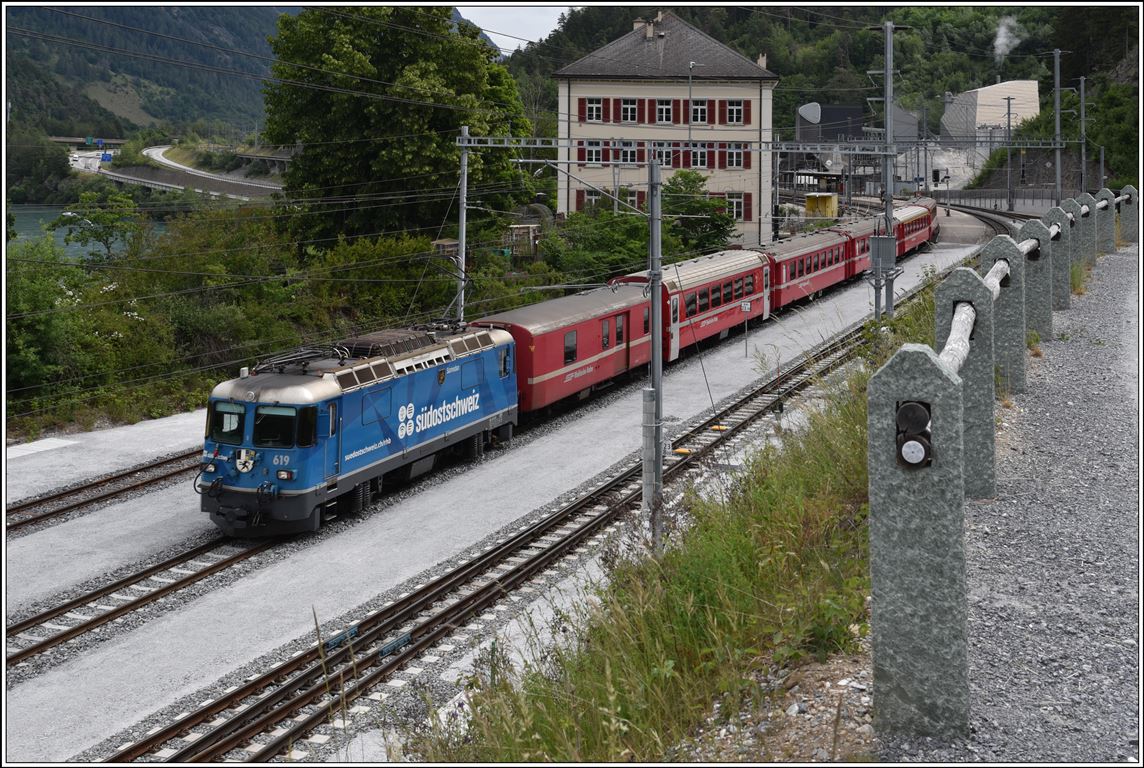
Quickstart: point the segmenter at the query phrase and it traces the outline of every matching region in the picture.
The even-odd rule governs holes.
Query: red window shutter
[[[675,124],[680,124],[682,117],[681,100],[675,99],[672,103],[672,122]]]
[[[644,163],[646,160],[645,142],[637,142],[637,163]]]
[[[719,99],[718,104],[718,125],[727,125],[727,104],[726,100]]]
[[[712,169],[716,167],[716,151],[712,148],[707,149],[707,168]]]
[[[611,122],[611,106],[612,100],[606,98],[601,100],[602,102],[602,122]]]
[[[646,192],[642,191],[637,191],[637,207],[642,208],[644,207],[646,200]]]
[[[712,124],[715,122],[716,106],[716,100],[710,98],[707,103],[707,124]]]
[[[585,190],[579,188],[576,192],[576,211],[583,211],[585,206]]]
[[[671,165],[670,167],[675,168],[681,167],[681,154],[683,154],[680,148],[680,142],[672,142]]]
[[[682,124],[690,124],[692,115],[691,100],[682,100]]]
[[[583,140],[579,140],[577,143],[577,159],[579,164],[584,164],[586,160],[586,149]]]
[[[621,98],[613,98],[612,113],[613,122],[621,122],[622,118]]]
[[[743,104],[743,124],[747,125],[751,124],[751,100],[747,99],[744,99]]]
[[[718,154],[718,169],[726,169],[726,155],[727,157],[726,148],[727,144],[721,141],[718,145],[719,149]]]
[[[602,141],[602,162],[605,164],[609,163],[611,159],[611,155],[610,142],[606,141]]]
[[[750,221],[753,219],[752,212],[752,193],[744,193],[743,198],[743,211],[744,221]]]
[[[687,147],[682,150],[681,155],[681,167],[686,168],[691,168],[692,151],[690,147]]]
[[[743,144],[743,169],[751,169],[751,161],[752,153],[750,144]]]
[[[646,120],[646,103],[644,99],[637,99],[637,123],[652,122]]]
[[[578,121],[583,124],[586,120],[586,98],[580,97],[578,100]]]
[[[646,118],[648,123],[653,124],[657,122],[657,115],[656,100],[650,98],[646,100]]]

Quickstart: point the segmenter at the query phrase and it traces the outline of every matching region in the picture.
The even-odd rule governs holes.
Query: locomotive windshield
[[[296,409],[292,407],[278,406],[258,406],[255,411],[253,438],[254,445],[258,447],[286,448],[294,445],[296,414]]]
[[[243,439],[245,408],[239,404],[218,401],[211,403],[208,424],[208,435],[211,440],[216,442],[235,445],[241,444]]]

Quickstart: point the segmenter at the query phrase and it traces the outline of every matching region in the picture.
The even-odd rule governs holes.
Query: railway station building
[[[645,204],[648,186],[647,158],[658,158],[665,183],[679,169],[691,169],[704,174],[709,195],[723,198],[736,220],[735,242],[747,245],[771,241],[772,163],[770,151],[760,151],[759,142],[772,141],[772,95],[779,76],[767,70],[763,54],[754,62],[668,12],[661,12],[652,20],[635,19],[632,31],[554,73],[558,83],[560,160],[569,173],[559,175],[556,213],[562,216],[610,200],[599,193],[602,188],[638,207]]]

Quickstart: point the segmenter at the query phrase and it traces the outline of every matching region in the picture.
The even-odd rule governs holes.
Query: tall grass
[[[849,648],[856,638],[853,627],[864,622],[864,602],[869,589],[866,520],[866,385],[872,366],[865,366],[827,396],[821,408],[810,409],[805,430],[784,433],[781,447],[767,445],[755,456],[725,502],[690,496],[687,507],[693,521],[659,560],[621,561],[591,608],[582,608],[577,618],[579,633],[574,644],[554,644],[545,659],[514,672],[503,655],[490,655],[470,694],[469,725],[410,736],[411,751],[432,762],[556,761],[561,762],[658,761],[706,715],[713,700],[723,700],[722,712],[733,712],[746,703],[761,707],[764,695],[752,681],[752,672]],[[905,340],[932,342],[932,295],[922,297],[884,330],[868,330],[876,344],[868,362],[877,365]]]

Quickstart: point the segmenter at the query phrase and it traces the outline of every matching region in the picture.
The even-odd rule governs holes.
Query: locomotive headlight
[[[212,473],[216,472],[216,468],[213,463],[208,463],[203,467],[202,471],[205,473]]]
[[[277,479],[282,480],[292,480],[294,476],[293,470],[279,469],[276,474]]]

